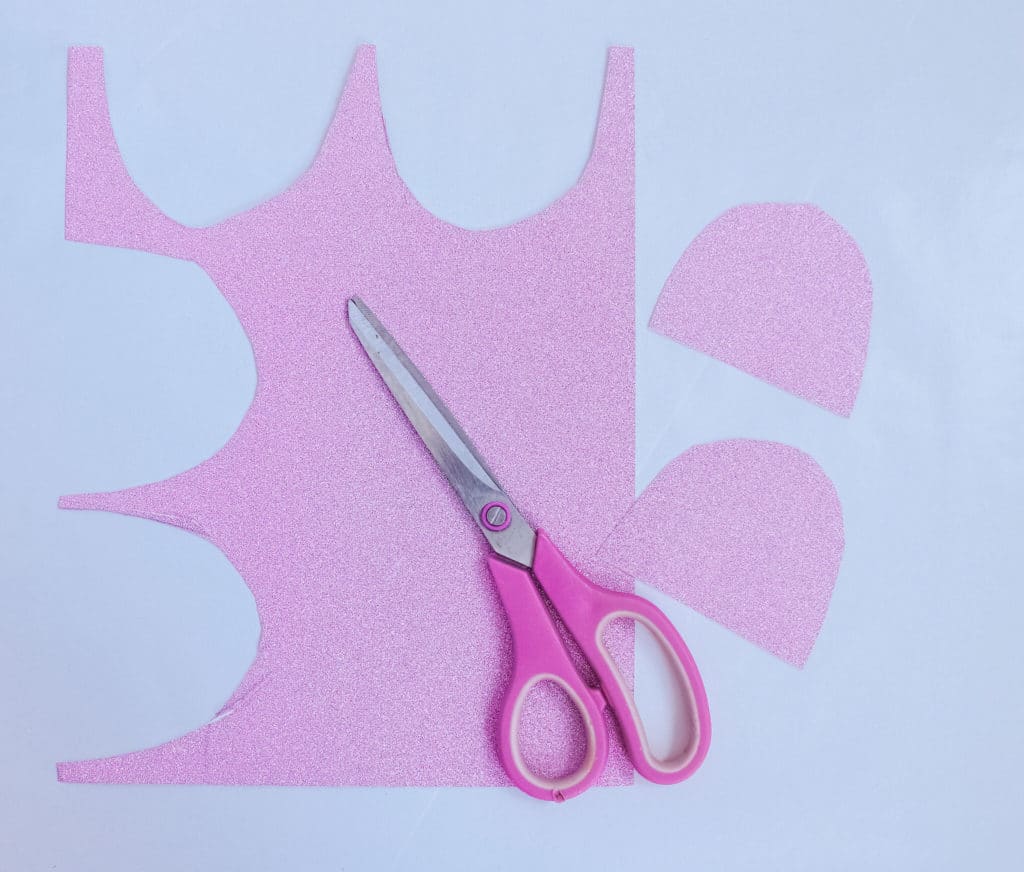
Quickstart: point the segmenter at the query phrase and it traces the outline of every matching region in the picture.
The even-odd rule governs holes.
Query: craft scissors
[[[679,782],[691,775],[704,760],[710,740],[710,716],[702,680],[689,650],[671,622],[655,605],[638,596],[597,586],[579,573],[544,533],[527,522],[501,487],[451,413],[401,348],[362,301],[353,297],[348,304],[349,323],[378,372],[491,546],[488,565],[511,628],[514,662],[511,680],[503,698],[497,751],[511,782],[531,796],[556,802],[576,796],[598,781],[608,756],[608,734],[603,710],[610,707],[618,723],[628,755],[637,771],[651,781],[665,784]],[[625,618],[641,623],[663,647],[683,695],[687,720],[684,747],[665,757],[656,756],[651,749],[629,685],[603,643],[604,632],[611,621]],[[587,745],[580,767],[570,774],[552,779],[530,771],[523,759],[518,734],[523,705],[531,689],[541,681],[555,681],[574,703],[583,721]],[[541,591],[562,621],[597,678],[597,687],[590,687],[575,666]]]

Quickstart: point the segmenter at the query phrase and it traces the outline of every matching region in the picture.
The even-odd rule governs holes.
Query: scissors
[[[692,774],[704,760],[710,740],[710,716],[703,682],[686,644],[666,616],[653,604],[638,596],[598,586],[581,575],[544,533],[527,522],[498,483],[458,423],[403,350],[360,299],[352,297],[348,304],[349,323],[376,369],[492,548],[487,563],[511,629],[514,661],[511,680],[503,697],[497,752],[510,781],[532,797],[560,802],[578,795],[597,782],[606,764],[609,742],[604,712],[609,706],[617,721],[630,759],[638,773],[658,784],[678,783]],[[663,757],[653,754],[630,688],[604,643],[603,635],[611,620],[630,619],[644,625],[666,653],[682,695],[687,721],[683,747]],[[555,681],[568,696],[581,716],[588,746],[575,773],[550,778],[530,771],[523,758],[517,734],[524,703],[531,689],[541,681]],[[561,620],[597,678],[597,686],[591,687],[577,670],[541,591]]]

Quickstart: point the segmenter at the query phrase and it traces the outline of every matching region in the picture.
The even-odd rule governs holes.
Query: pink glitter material
[[[367,785],[492,785],[508,783],[498,763],[495,736],[496,705],[508,675],[508,632],[484,564],[485,543],[377,377],[346,324],[345,299],[357,293],[379,314],[451,407],[519,506],[594,580],[622,589],[622,577],[603,575],[589,558],[633,501],[634,415],[634,161],[632,52],[611,48],[593,153],[577,185],[537,216],[489,232],[460,229],[431,215],[417,202],[396,172],[380,111],[374,50],[363,46],[357,53],[333,121],[312,167],[281,195],[215,226],[189,229],[164,216],[135,186],[122,163],[108,118],[100,48],[72,48],[68,57],[67,239],[133,248],[196,261],[235,310],[252,345],[258,377],[256,396],[233,438],[212,458],[171,479],[125,491],[64,497],[63,508],[107,510],[164,521],[205,536],[227,555],[253,593],[263,629],[256,659],[234,694],[209,724],[155,748],[105,759],[59,764],[61,780],[100,782]],[[546,760],[544,730],[524,725],[531,760],[547,772],[559,769],[557,759]],[[616,746],[606,772],[606,783],[631,782],[632,770]],[[617,658],[631,673],[632,637],[626,632],[612,640]],[[541,697],[537,704],[565,722],[560,701]]]
[[[835,489],[821,468],[805,453],[783,444],[750,440],[730,440],[697,445],[664,467],[603,545],[601,556],[629,573],[643,579],[794,665],[802,666],[809,655],[827,611],[844,548],[842,511]]]
[[[872,290],[867,265],[856,243],[839,224],[815,205],[771,203],[735,206],[709,224],[687,248],[664,285],[649,325],[655,330],[845,417],[850,415],[857,395],[867,352],[872,306]]]

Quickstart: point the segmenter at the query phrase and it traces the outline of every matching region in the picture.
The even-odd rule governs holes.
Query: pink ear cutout
[[[778,443],[739,439],[697,445],[667,464],[614,529],[602,547],[600,558],[660,589],[793,665],[802,667],[815,643],[830,601],[844,547],[842,510],[834,487],[818,463],[798,449]]]
[[[849,417],[858,392],[867,352],[872,306],[872,289],[867,265],[857,243],[834,219],[813,204],[745,204],[730,209],[706,226],[681,256],[663,288],[649,325],[652,329],[840,415]]]

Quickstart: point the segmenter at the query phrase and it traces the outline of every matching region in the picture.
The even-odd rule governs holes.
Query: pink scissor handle
[[[516,786],[533,797],[560,802],[580,794],[596,781],[604,769],[608,752],[608,737],[603,715],[605,703],[599,691],[586,684],[569,658],[563,642],[528,570],[492,554],[488,564],[511,627],[514,660],[512,676],[504,698],[499,729],[499,755],[505,771]],[[586,732],[587,746],[583,761],[577,771],[566,776],[550,778],[531,772],[522,757],[518,733],[524,703],[531,689],[541,681],[554,681],[564,690],[579,712]]]
[[[596,673],[605,696],[617,719],[630,757],[637,771],[650,781],[666,784],[679,782],[690,776],[705,759],[710,741],[710,715],[704,686],[695,662],[679,633],[661,610],[648,601],[633,594],[609,590],[592,583],[577,571],[543,532],[538,530],[533,572]],[[603,634],[609,623],[619,617],[639,621],[650,631],[670,660],[683,691],[689,720],[687,740],[682,748],[664,759],[653,754],[631,691],[603,643]]]

